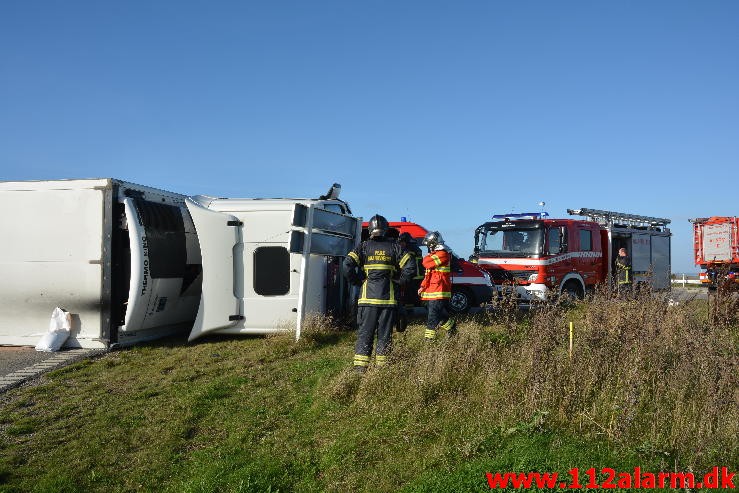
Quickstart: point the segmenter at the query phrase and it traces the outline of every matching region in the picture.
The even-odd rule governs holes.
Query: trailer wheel
[[[584,297],[584,293],[581,285],[577,281],[571,280],[566,282],[562,288],[561,295],[575,300],[582,300]]]
[[[467,313],[473,304],[473,300],[472,296],[466,288],[453,288],[450,300],[449,301],[449,310],[458,314],[463,313]]]

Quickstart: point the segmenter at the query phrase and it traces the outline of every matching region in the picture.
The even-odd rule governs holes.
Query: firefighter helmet
[[[438,245],[443,245],[444,241],[441,235],[438,231],[433,231],[426,234],[423,239],[422,244],[428,247],[429,251],[435,250]]]
[[[382,216],[376,213],[370,220],[368,225],[368,229],[370,237],[380,237],[384,236],[389,228],[389,222]]]

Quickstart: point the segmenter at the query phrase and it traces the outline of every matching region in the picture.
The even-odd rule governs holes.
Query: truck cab
[[[500,294],[514,292],[522,301],[546,299],[549,295],[566,293],[573,297],[583,298],[586,292],[598,284],[609,280],[616,253],[621,246],[626,247],[632,257],[636,282],[649,282],[657,288],[669,288],[669,258],[670,232],[665,226],[670,220],[591,209],[569,210],[570,215],[584,215],[588,219],[551,219],[547,213],[533,213],[497,215],[476,229],[474,255],[479,265],[488,271]]]
[[[200,196],[188,198],[186,202],[199,238],[203,265],[202,296],[189,341],[207,334],[263,334],[290,330],[299,336],[306,314],[330,314],[340,318],[350,311],[349,286],[340,271],[344,256],[358,243],[361,230],[359,218],[353,217],[347,203],[338,199],[338,192],[314,199],[305,198],[243,199]]]
[[[485,223],[477,228],[475,234],[475,256],[480,266],[488,271],[500,294],[515,291],[520,298],[527,300],[532,298],[542,300],[552,291],[559,293],[564,291],[581,298],[586,290],[604,279],[602,242],[600,229],[596,223],[563,219],[547,219],[545,215],[537,214],[494,216],[495,221]]]

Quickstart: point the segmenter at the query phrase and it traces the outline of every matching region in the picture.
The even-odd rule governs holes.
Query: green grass
[[[485,472],[567,471],[573,467],[611,467],[617,470],[707,470],[716,464],[737,468],[737,325],[709,325],[705,310],[627,302],[612,305],[597,299],[566,310],[557,306],[525,314],[508,312],[466,318],[457,339],[424,345],[420,321],[396,338],[391,364],[359,376],[350,371],[355,334],[336,330],[327,321],[315,321],[299,344],[288,337],[212,338],[194,345],[172,339],[116,352],[47,374],[38,385],[6,392],[0,408],[0,492],[165,491],[177,492],[383,492],[486,491]],[[567,349],[567,323],[576,322],[575,350],[571,359]]]

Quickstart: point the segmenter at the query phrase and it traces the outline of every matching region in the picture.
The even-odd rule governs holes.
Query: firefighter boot
[[[457,333],[456,322],[450,318],[446,322],[439,324],[439,329],[443,329],[445,331],[447,338],[453,338]]]
[[[353,363],[354,371],[361,374],[365,373],[369,364],[370,360],[370,356],[367,355],[355,354]]]

